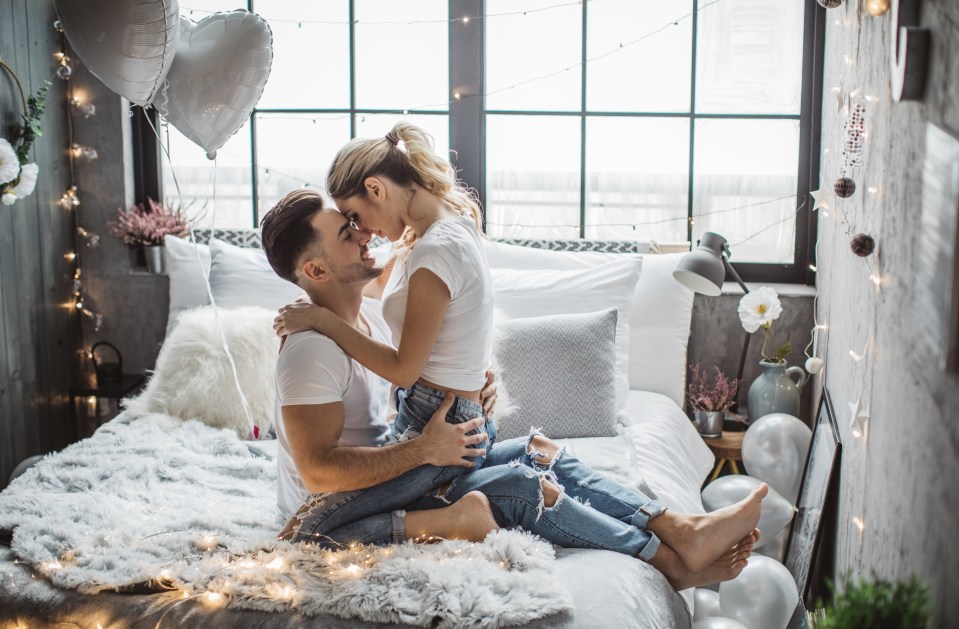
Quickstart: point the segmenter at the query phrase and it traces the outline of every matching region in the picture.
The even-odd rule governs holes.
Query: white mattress
[[[627,486],[634,487],[644,480],[666,505],[675,511],[687,513],[705,513],[701,500],[700,488],[714,464],[715,458],[685,414],[670,397],[660,394],[642,391],[630,391],[628,398],[628,420],[619,437],[585,438],[559,440],[575,456],[597,470]],[[680,592],[691,613],[693,612],[693,589]]]

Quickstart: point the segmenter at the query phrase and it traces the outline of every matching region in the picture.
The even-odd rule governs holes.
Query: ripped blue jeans
[[[489,455],[485,466],[455,479],[444,495],[428,495],[413,506],[414,510],[438,508],[447,502],[454,502],[471,491],[480,491],[487,497],[497,524],[504,528],[520,528],[535,534],[559,546],[570,548],[604,549],[631,555],[647,561],[654,556],[660,545],[658,537],[646,529],[649,520],[665,511],[665,505],[605,477],[560,448],[549,464],[543,465],[536,460],[531,442],[536,433],[528,436],[497,443],[495,450]],[[553,506],[545,506],[541,482],[550,482],[561,491]]]
[[[379,514],[350,522],[340,528],[317,534],[309,516],[295,539],[314,542],[332,548],[351,543],[395,544],[405,539],[405,511],[445,507],[473,490],[487,495],[496,523],[503,528],[520,528],[536,534],[559,546],[611,550],[649,561],[661,546],[658,537],[645,529],[649,520],[665,511],[665,506],[639,492],[624,487],[593,470],[561,448],[549,464],[543,465],[534,458],[537,453],[531,447],[532,435],[500,442],[489,454],[482,468],[451,478],[452,482],[443,492],[446,482],[435,483],[432,489],[409,503],[401,510],[386,513],[381,504]],[[364,491],[392,502],[396,496],[394,490],[403,492],[402,501],[409,496],[409,487],[397,487],[392,484],[408,475],[404,475],[385,484]],[[552,506],[545,506],[541,484],[544,480],[559,487],[560,496]],[[407,474],[419,476],[421,467]]]

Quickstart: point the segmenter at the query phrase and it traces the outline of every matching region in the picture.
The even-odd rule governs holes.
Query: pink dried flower
[[[181,211],[170,208],[165,208],[159,203],[147,197],[146,207],[143,203],[135,205],[128,210],[118,209],[117,220],[108,223],[111,232],[126,244],[131,247],[150,245],[163,245],[165,235],[184,237],[189,231],[188,221]]]
[[[689,403],[694,411],[728,412],[735,401],[739,386],[739,381],[732,378],[727,378],[719,368],[714,366],[715,380],[710,384],[709,371],[702,369],[698,364],[691,367],[692,377],[687,392]]]

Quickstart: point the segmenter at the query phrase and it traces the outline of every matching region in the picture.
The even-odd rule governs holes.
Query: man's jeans
[[[386,543],[404,540],[405,516],[403,511],[427,495],[435,492],[470,469],[463,467],[422,465],[387,482],[365,489],[353,491],[311,495],[295,516],[300,521],[295,525],[293,541],[308,541],[333,547],[340,547],[345,543]],[[393,424],[393,441],[401,441],[418,436],[444,399],[447,393],[416,383],[410,389],[396,388],[393,400],[398,412]],[[446,417],[448,423],[459,424],[478,417],[485,417],[481,406],[469,400],[457,397]],[[495,426],[491,421],[481,428],[466,434],[486,433],[487,439],[472,447],[490,450],[495,439]],[[471,458],[479,469],[485,462],[487,454]]]

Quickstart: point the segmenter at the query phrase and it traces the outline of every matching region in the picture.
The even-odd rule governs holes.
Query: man
[[[759,534],[756,530],[765,485],[739,504],[706,516],[677,514],[655,501],[619,486],[588,468],[541,434],[495,444],[481,469],[462,474],[472,463],[465,460],[484,436],[468,434],[480,426],[482,417],[457,426],[443,421],[452,400],[448,399],[417,439],[396,443],[384,419],[388,384],[345,355],[331,340],[312,331],[289,333],[277,363],[280,506],[287,516],[305,500],[280,537],[325,544],[394,542],[426,535],[482,540],[489,531],[502,526],[519,526],[562,546],[600,548],[631,554],[659,569],[677,589],[734,578],[742,569]],[[389,344],[388,328],[363,293],[365,285],[383,274],[368,250],[371,234],[333,209],[325,209],[319,194],[305,189],[292,192],[263,218],[263,246],[276,273],[303,288],[313,303],[325,306],[379,342]],[[285,315],[294,305],[283,308],[275,326],[279,334],[286,334]]]

